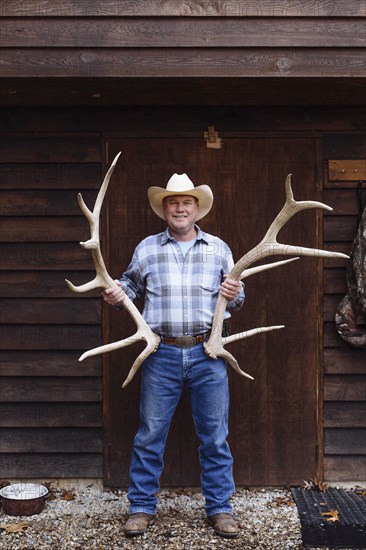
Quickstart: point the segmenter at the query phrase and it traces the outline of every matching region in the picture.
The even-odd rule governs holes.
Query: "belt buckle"
[[[196,338],[193,336],[189,335],[186,335],[178,337],[175,340],[175,345],[180,348],[187,349],[191,348],[192,347],[196,344]]]

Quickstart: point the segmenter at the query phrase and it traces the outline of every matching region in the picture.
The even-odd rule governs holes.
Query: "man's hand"
[[[125,293],[121,287],[121,284],[119,280],[115,280],[115,281],[118,286],[105,289],[102,293],[102,295],[105,301],[110,305],[114,306],[118,305],[122,303],[124,299],[126,294]]]
[[[242,287],[240,281],[238,281],[228,278],[228,277],[227,273],[224,277],[225,278],[221,285],[220,290],[221,294],[229,301],[235,300],[239,295]]]

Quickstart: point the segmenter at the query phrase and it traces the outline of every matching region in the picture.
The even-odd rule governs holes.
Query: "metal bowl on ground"
[[[31,483],[18,483],[16,484],[11,484],[2,488],[0,491],[0,496],[5,514],[15,516],[28,516],[37,514],[41,512],[45,505],[45,500],[49,490],[43,485]]]

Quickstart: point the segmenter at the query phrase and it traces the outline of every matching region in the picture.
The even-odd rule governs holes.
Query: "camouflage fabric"
[[[348,292],[338,306],[335,317],[336,324],[339,335],[349,344],[358,348],[366,348],[366,206],[363,211],[355,240],[353,242],[350,253],[350,260],[348,261],[346,273]]]

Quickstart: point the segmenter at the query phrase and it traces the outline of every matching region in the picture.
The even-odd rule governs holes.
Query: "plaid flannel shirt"
[[[197,335],[210,330],[215,307],[223,275],[229,272],[233,265],[232,253],[227,244],[217,237],[204,232],[196,225],[197,237],[195,242],[184,257],[177,241],[170,236],[168,229],[161,233],[147,237],[136,248],[130,264],[120,280],[122,287],[131,300],[135,300],[144,295],[144,305],[142,315],[152,330],[160,335],[176,337],[188,334]],[[244,302],[244,284],[240,294],[236,300],[228,302],[225,318],[231,317],[229,311],[240,309]]]

